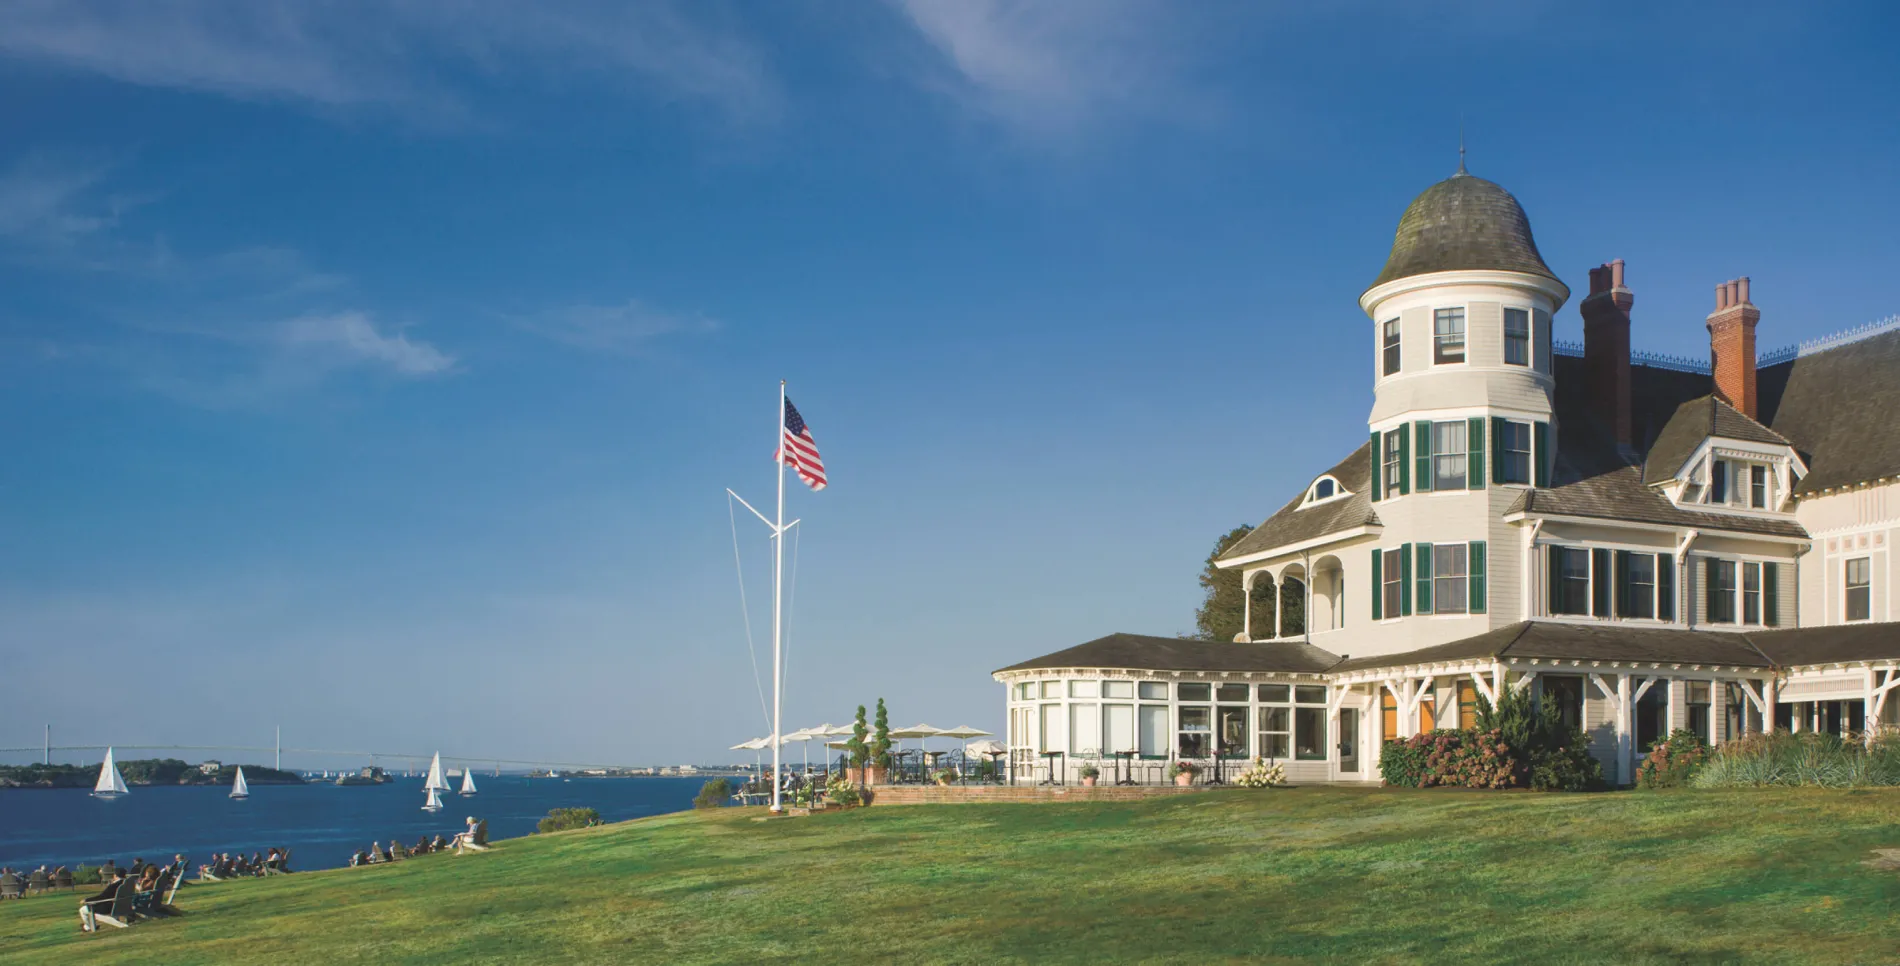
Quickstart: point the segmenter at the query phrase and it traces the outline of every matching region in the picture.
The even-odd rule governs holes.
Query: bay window
[[[1404,429],[1386,431],[1383,440],[1383,481],[1386,499],[1401,495],[1403,491],[1401,473],[1405,458],[1404,439]]]
[[[1383,617],[1388,619],[1402,616],[1403,579],[1403,550],[1388,550],[1383,552],[1382,577],[1382,589]]]
[[[1459,308],[1435,309],[1434,324],[1434,364],[1461,363],[1465,361],[1465,309]]]
[[[1382,361],[1383,375],[1391,376],[1399,372],[1401,360],[1401,319],[1394,318],[1383,323],[1382,343]]]
[[[1532,428],[1530,423],[1497,419],[1495,423],[1497,433],[1497,483],[1531,484],[1532,480]]]
[[[1505,308],[1504,313],[1504,361],[1507,365],[1528,366],[1530,362],[1530,322],[1529,311],[1522,309]]]
[[[1550,550],[1551,589],[1550,612],[1555,615],[1569,615],[1586,616],[1590,614],[1591,592],[1591,554],[1584,548],[1552,546]]]
[[[1440,544],[1432,547],[1433,612],[1440,614],[1462,614],[1467,611],[1468,589],[1468,546],[1464,544]]]
[[[1431,452],[1433,463],[1432,485],[1435,490],[1454,490],[1465,489],[1467,484],[1467,424],[1465,420],[1455,420],[1432,423]]]

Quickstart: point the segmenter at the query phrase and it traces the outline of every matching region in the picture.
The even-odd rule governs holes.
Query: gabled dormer
[[[1705,396],[1682,404],[1659,433],[1645,460],[1644,483],[1661,491],[1678,507],[1756,515],[1789,513],[1796,483],[1808,472],[1807,466],[1790,441],[1715,396]]]

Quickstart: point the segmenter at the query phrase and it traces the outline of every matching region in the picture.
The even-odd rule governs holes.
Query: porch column
[[[1776,711],[1778,704],[1778,690],[1776,677],[1771,673],[1764,681],[1762,685],[1763,695],[1763,733],[1772,733],[1776,727]]]
[[[1631,692],[1631,674],[1619,672],[1617,680],[1617,705],[1618,779],[1620,785],[1633,783],[1633,767],[1632,763],[1633,747],[1632,725],[1633,721],[1633,702]]]

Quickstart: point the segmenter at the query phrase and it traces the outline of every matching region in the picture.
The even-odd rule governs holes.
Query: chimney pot
[[[1750,279],[1745,276],[1738,280],[1738,304],[1748,304],[1750,300]]]
[[[1624,260],[1619,258],[1611,261],[1609,265],[1611,276],[1611,286],[1615,288],[1624,288]]]
[[[1719,284],[1715,287],[1716,305],[1717,311],[1727,307],[1726,295],[1727,293],[1727,288],[1726,284]]]
[[[1603,292],[1602,277],[1602,269],[1598,267],[1589,268],[1589,290],[1591,295],[1595,295]]]

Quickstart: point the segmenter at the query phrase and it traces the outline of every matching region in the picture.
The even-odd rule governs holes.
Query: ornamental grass
[[[1809,786],[1833,788],[1880,786],[1900,786],[1900,737],[1890,733],[1878,737],[1869,745],[1861,737],[1844,738],[1826,733],[1793,733],[1779,731],[1751,735],[1718,746],[1689,782],[1701,788],[1787,786]]]

